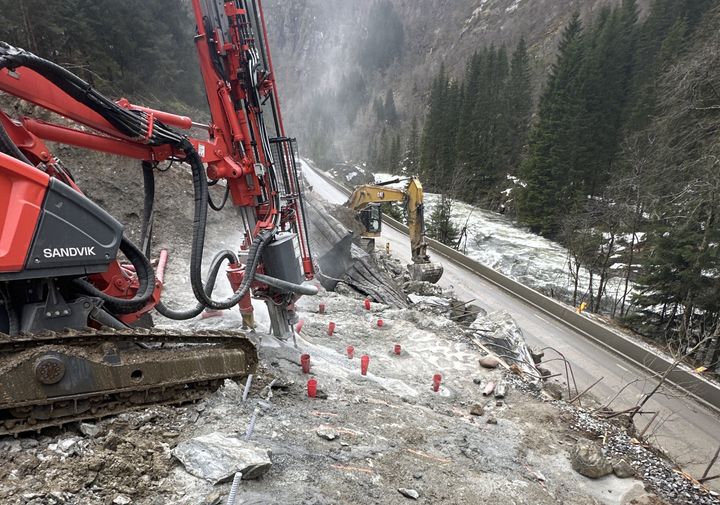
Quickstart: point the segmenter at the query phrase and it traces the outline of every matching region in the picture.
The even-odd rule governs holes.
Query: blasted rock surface
[[[232,478],[236,472],[242,472],[243,479],[256,479],[268,472],[272,464],[270,451],[255,444],[218,432],[213,433],[188,440],[179,444],[173,451],[173,455],[181,461],[187,471],[191,474],[214,483],[223,482]]]

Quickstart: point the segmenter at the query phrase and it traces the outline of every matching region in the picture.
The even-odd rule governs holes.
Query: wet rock
[[[101,430],[97,425],[89,423],[83,423],[85,422],[79,424],[79,429],[81,433],[90,438],[94,438],[99,434]]]
[[[530,355],[533,361],[533,363],[537,365],[541,363],[544,356],[544,351],[534,348],[529,348]]]
[[[537,370],[543,378],[544,378],[548,377],[552,375],[552,371],[546,368],[537,366],[536,368]]]
[[[270,450],[249,442],[218,432],[213,433],[188,440],[179,444],[171,453],[181,461],[187,472],[216,484],[231,479],[236,472],[242,472],[244,480],[257,478],[268,472],[272,464]]]
[[[404,292],[416,294],[424,296],[443,296],[442,288],[440,286],[424,281],[420,281],[412,280],[403,284],[403,288]]]
[[[419,494],[415,489],[407,488],[398,488],[398,492],[407,498],[414,500],[418,499],[420,495]]]
[[[29,449],[37,447],[39,443],[36,439],[32,438],[27,438],[29,439],[22,439],[20,442],[22,448],[25,449]]]
[[[634,477],[636,472],[629,462],[624,459],[618,459],[620,460],[615,460],[612,464],[613,471],[617,477],[621,478],[625,478]]]
[[[544,390],[550,397],[556,400],[561,400],[567,388],[558,383],[552,382],[545,385]]]
[[[316,399],[326,400],[328,397],[327,393],[321,389],[317,389],[316,394]]]
[[[329,441],[335,440],[339,436],[337,432],[334,430],[327,428],[321,428],[317,430],[316,429],[316,433],[319,437]]]
[[[477,377],[473,379],[473,383],[477,385],[480,385],[482,382],[482,378]]]
[[[493,356],[487,355],[485,356],[484,356],[479,359],[479,363],[482,367],[490,369],[498,368],[497,367],[499,364],[499,360]]]
[[[483,406],[479,404],[474,404],[476,405],[473,405],[470,411],[470,414],[473,415],[478,416],[482,416],[484,413],[484,408]]]
[[[587,441],[579,441],[572,450],[571,457],[571,465],[574,470],[584,476],[595,479],[603,477],[613,472],[613,466],[603,452],[602,448],[598,445]]]

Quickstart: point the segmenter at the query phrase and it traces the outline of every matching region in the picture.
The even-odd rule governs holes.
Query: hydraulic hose
[[[217,253],[213,259],[205,284],[205,291],[209,297],[212,294],[221,265],[226,260],[232,263],[237,263],[237,256],[231,250],[224,250]],[[161,301],[159,301],[155,308],[162,316],[175,320],[186,320],[191,319],[199,315],[206,307],[202,303],[198,303],[194,308],[185,310],[175,310],[170,308]]]
[[[229,184],[227,184],[224,191],[224,195],[220,203],[216,205],[212,198],[208,193],[208,204],[213,210],[218,212],[222,210],[225,206],[228,200],[229,196],[230,188]]]
[[[186,153],[186,160],[191,166],[194,191],[194,217],[190,272],[192,289],[197,300],[206,307],[217,310],[225,310],[237,305],[240,301],[249,291],[265,247],[273,239],[273,233],[269,231],[263,231],[255,237],[249,249],[244,278],[238,290],[230,297],[221,301],[214,300],[207,294],[202,282],[202,261],[207,220],[208,204],[208,189],[205,169],[201,159],[189,141],[185,138],[179,147]]]
[[[89,295],[97,297],[101,299],[105,302],[105,306],[113,313],[118,314],[126,314],[136,312],[146,305],[153,293],[155,285],[155,275],[152,266],[149,261],[141,251],[131,242],[127,238],[123,237],[121,242],[120,249],[131,263],[135,269],[139,283],[139,287],[135,296],[131,299],[127,299],[119,298],[108,295],[94,286],[86,280],[80,279],[74,279],[73,282],[81,291]]]
[[[0,152],[2,152],[32,166],[33,166],[29,160],[22,152],[12,140],[9,136],[7,132],[0,122]]]
[[[141,241],[143,253],[147,256],[150,256],[152,227],[152,220],[154,205],[155,188],[154,167],[152,163],[143,160],[142,164],[144,195],[143,218],[141,229]]]
[[[279,289],[295,293],[312,296],[317,295],[319,291],[316,286],[298,284],[272,277],[262,274],[256,273],[254,279]]]

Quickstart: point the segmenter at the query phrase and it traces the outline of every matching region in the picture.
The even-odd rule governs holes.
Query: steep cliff
[[[326,161],[364,160],[369,140],[376,132],[378,125],[373,112],[373,101],[384,98],[391,89],[399,118],[399,127],[406,131],[413,117],[422,120],[432,80],[442,66],[453,76],[459,77],[469,57],[477,50],[490,45],[513,47],[523,35],[529,43],[536,88],[540,87],[554,56],[560,31],[575,10],[588,20],[601,8],[620,0],[393,0],[387,2],[342,0],[266,0],[270,36],[286,113],[290,128],[300,139],[305,152],[317,155],[328,152]],[[373,15],[373,7],[385,2],[400,21],[401,39],[400,47],[386,48],[393,61],[384,68],[375,68],[362,62],[372,41],[387,38],[387,20]],[[637,2],[642,10],[647,6],[648,0]]]

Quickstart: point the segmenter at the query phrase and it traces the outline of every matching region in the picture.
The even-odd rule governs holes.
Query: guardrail
[[[426,238],[431,250],[436,253],[480,276],[517,298],[522,300],[619,356],[632,362],[641,368],[657,376],[663,374],[673,365],[668,358],[645,347],[639,343],[609,328],[578,313],[571,307],[548,297],[470,258],[464,254],[430,238]],[[720,414],[720,386],[685,368],[677,367],[667,375],[667,382],[692,396],[701,403]],[[320,170],[314,170],[317,174],[334,187],[348,195],[352,191]],[[408,227],[388,216],[384,216],[384,223],[407,235]]]

